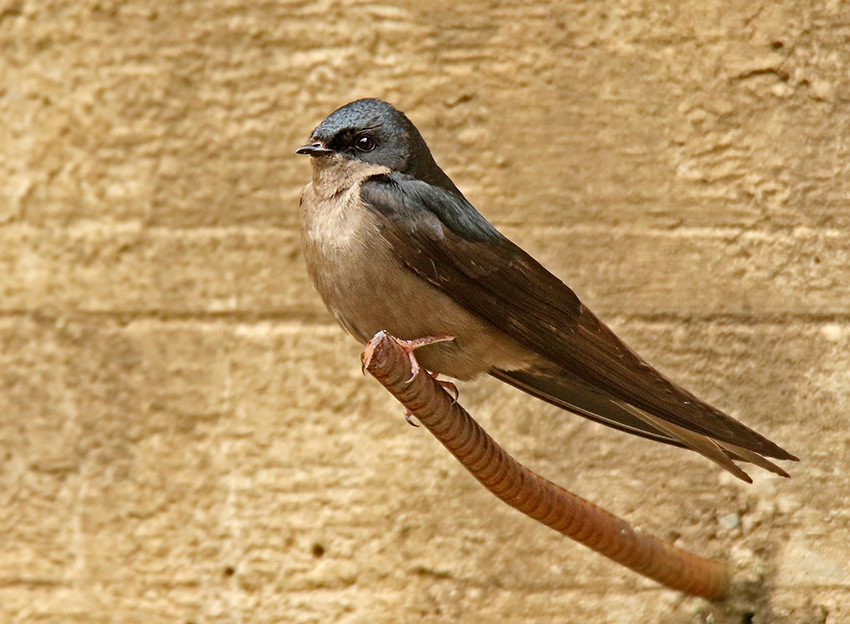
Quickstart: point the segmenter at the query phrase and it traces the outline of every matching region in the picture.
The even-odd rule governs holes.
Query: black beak
[[[304,154],[316,157],[328,156],[334,153],[333,150],[329,149],[319,142],[315,142],[310,144],[299,147],[295,152],[297,154]]]

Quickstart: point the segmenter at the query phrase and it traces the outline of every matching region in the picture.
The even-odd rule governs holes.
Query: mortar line
[[[53,309],[49,310],[9,309],[0,311],[0,320],[28,319],[37,322],[95,321],[100,320],[123,324],[150,321],[166,324],[173,323],[198,322],[248,325],[273,324],[296,325],[300,327],[336,327],[335,323],[318,313],[281,310],[257,311],[241,310],[213,311],[195,310],[179,311],[157,310],[105,310]],[[598,314],[606,324],[642,323],[647,324],[740,326],[745,327],[795,325],[806,325],[817,326],[827,324],[850,325],[850,311],[752,314],[726,313],[694,313],[658,312],[627,314],[605,313],[603,308]]]

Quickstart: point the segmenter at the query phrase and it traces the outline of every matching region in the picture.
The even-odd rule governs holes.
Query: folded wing
[[[780,459],[797,459],[784,449],[670,381],[631,350],[579,300],[572,290],[487,222],[462,195],[441,189],[399,173],[372,176],[361,184],[361,195],[367,208],[377,216],[383,234],[391,244],[401,263],[422,277],[570,376],[555,393],[551,373],[535,375],[534,371],[492,371],[493,375],[544,399],[608,425],[658,441],[694,448],[685,430],[726,444],[720,455],[750,461],[745,452]],[[572,380],[582,383],[587,405],[570,405],[570,387],[578,387]]]

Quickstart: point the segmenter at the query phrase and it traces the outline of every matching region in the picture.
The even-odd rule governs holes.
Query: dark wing
[[[524,251],[504,237],[461,196],[401,174],[395,173],[370,177],[360,185],[363,203],[377,216],[382,232],[404,265],[519,342],[619,404],[627,404],[633,416],[642,411],[654,418],[641,435],[662,441],[682,438],[660,430],[657,424],[667,422],[676,427],[778,459],[797,459],[782,448],[668,380],[629,348],[581,302],[571,290]],[[617,427],[628,430],[640,416]],[[514,377],[514,385],[523,386],[509,370],[502,377]]]
[[[544,369],[506,371],[497,369],[489,372],[494,377],[542,400],[597,422],[628,433],[675,446],[687,447],[684,443],[650,425],[567,371],[559,367],[551,366]]]

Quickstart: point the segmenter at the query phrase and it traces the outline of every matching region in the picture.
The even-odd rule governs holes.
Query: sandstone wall
[[[778,622],[850,622],[850,442],[850,6],[839,1],[579,2],[398,2],[0,0],[0,582],[0,622],[319,623],[478,622]],[[589,424],[486,379],[461,386],[462,401],[496,438],[530,467],[643,528],[698,552],[735,561],[752,591],[719,606],[683,597],[633,575],[506,508],[482,490],[423,430],[405,426],[399,408],[373,380],[359,376],[358,346],[337,329],[308,284],[298,244],[297,201],[310,167],[292,152],[331,109],[363,95],[386,98],[410,114],[447,172],[485,216],[554,271],[638,351],[679,382],[770,436],[801,457],[790,482],[757,473],[753,486],[734,481],[704,459]]]

